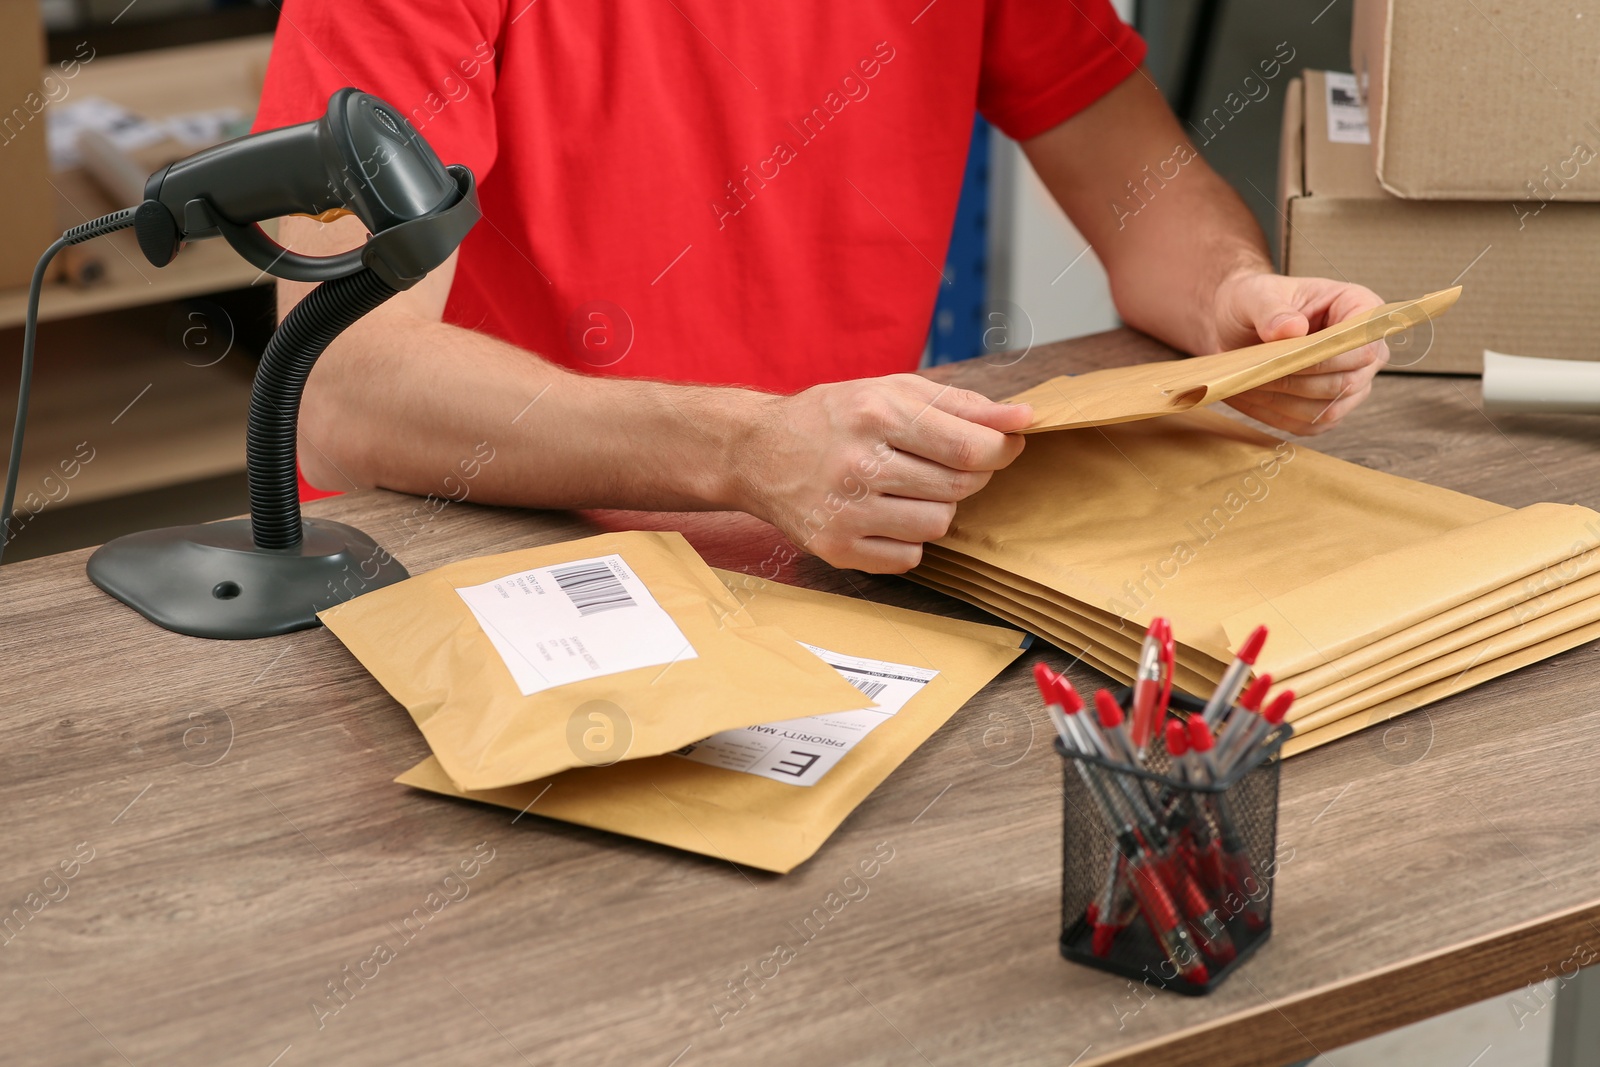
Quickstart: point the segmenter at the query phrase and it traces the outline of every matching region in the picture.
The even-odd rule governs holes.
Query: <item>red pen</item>
[[[1215,740],[1208,724],[1201,716],[1191,716],[1186,722],[1194,762],[1198,764],[1203,772],[1203,781],[1213,783],[1221,779],[1214,756]]]
[[[1095,728],[1091,716],[1077,714],[1086,707],[1070,681],[1041,663],[1035,665],[1034,674],[1049,715],[1058,733],[1069,750],[1110,760],[1115,759],[1106,740]],[[1133,828],[1151,817],[1142,795],[1131,787],[1125,777],[1075,760],[1081,776],[1104,820],[1113,832]],[[1114,779],[1117,789],[1113,788],[1106,778]],[[1118,795],[1123,797],[1124,806],[1118,806]]]
[[[1220,964],[1227,964],[1237,956],[1237,949],[1225,925],[1226,917],[1221,907],[1213,907],[1182,858],[1174,853],[1164,861],[1179,905],[1205,953]]]
[[[1219,765],[1225,768],[1230,766],[1237,748],[1243,745],[1254,724],[1259,721],[1258,713],[1273,678],[1268,672],[1260,675],[1247,687],[1238,700],[1237,710],[1226,718],[1215,738]]]
[[[1179,793],[1169,804],[1169,828],[1176,824],[1181,842],[1186,851],[1189,869],[1197,875],[1201,850],[1196,844],[1208,837],[1208,827],[1200,810],[1196,794],[1192,790]],[[1185,786],[1191,786],[1203,780],[1191,765],[1190,746],[1186,721],[1174,718],[1165,723],[1166,748],[1171,760],[1173,776]]]
[[[1199,883],[1199,866],[1193,824],[1200,817],[1193,803],[1193,793],[1185,793],[1169,815],[1167,829],[1172,834],[1171,847],[1165,861],[1175,897],[1207,955],[1224,965],[1236,957],[1236,948],[1224,925],[1226,917],[1220,908],[1214,908]],[[1189,784],[1188,741],[1183,722],[1172,720],[1165,725],[1168,747],[1179,781]],[[1215,883],[1222,885],[1220,865]],[[1210,846],[1215,844],[1207,831],[1205,838]]]
[[[1099,898],[1086,909],[1086,918],[1092,928],[1091,951],[1101,957],[1108,955],[1117,935],[1131,923],[1138,912],[1138,905],[1129,888],[1126,861],[1118,851],[1107,873],[1107,877]]]
[[[1054,692],[1054,679],[1057,673],[1047,664],[1034,664],[1034,685],[1038,687],[1038,698],[1045,702],[1045,713],[1050,719],[1050,725],[1056,727],[1056,733],[1061,734],[1061,744],[1073,747],[1071,734],[1067,730],[1067,724],[1061,714],[1061,705],[1057,704]]]
[[[1261,884],[1252,867],[1247,850],[1234,825],[1223,795],[1217,794],[1209,798],[1220,832],[1224,872],[1230,899],[1239,902],[1239,908],[1233,909],[1234,915],[1242,910],[1248,923],[1254,930],[1264,927],[1266,918],[1265,897],[1256,897]],[[1209,781],[1215,783],[1222,778],[1213,757],[1213,738],[1203,719],[1192,716],[1188,723],[1191,743]],[[1290,692],[1288,701],[1274,700],[1271,706],[1274,711],[1281,703],[1285,710],[1294,697]]]
[[[1095,705],[1102,734],[1107,740],[1107,748],[1118,757],[1129,767],[1142,767],[1143,756],[1136,750],[1129,736],[1128,725],[1121,706],[1109,691],[1103,689],[1096,692]],[[1152,824],[1157,823],[1157,816],[1162,808],[1150,783],[1142,779],[1130,781],[1131,776],[1118,776],[1120,787],[1126,792],[1131,793],[1136,790],[1144,812]]]
[[[1176,771],[1176,775],[1181,783],[1189,784],[1188,762],[1186,758],[1189,748],[1188,734],[1185,723],[1181,720],[1174,718],[1167,721],[1165,725],[1165,736],[1168,754]]]
[[[1133,686],[1131,736],[1134,746],[1142,753],[1153,738],[1170,696],[1174,656],[1172,632],[1168,620],[1158,617],[1152,621],[1143,643]]]
[[[1057,681],[1065,681],[1045,664],[1040,662],[1034,665],[1033,671],[1035,682],[1045,706],[1047,715],[1065,744],[1070,748],[1075,747],[1074,739],[1066,724],[1061,698],[1069,694],[1081,708],[1082,702],[1068,682],[1062,687],[1058,687]]]
[[[1203,889],[1220,894],[1227,891],[1228,879],[1220,843],[1205,812],[1212,807],[1192,791],[1184,796],[1188,809],[1188,821],[1184,829],[1194,876]],[[1186,723],[1173,721],[1167,725],[1168,751],[1173,754],[1179,768],[1180,780],[1190,785],[1205,784],[1205,773],[1193,762],[1196,758],[1190,751],[1189,729]],[[1216,912],[1220,920],[1225,922],[1232,914],[1224,907],[1219,907]]]
[[[1118,850],[1099,894],[1082,913],[1092,930],[1091,945],[1094,955],[1106,956],[1118,933],[1127,927],[1140,907],[1130,887],[1131,874],[1121,841],[1131,838],[1135,848],[1140,848],[1134,824],[1139,815],[1122,816],[1114,794],[1094,768],[1076,760],[1079,775],[1103,820],[1118,840]],[[1083,700],[1069,681],[1043,664],[1034,664],[1034,680],[1045,702],[1045,708],[1067,748],[1075,752],[1096,753],[1096,745],[1085,731],[1086,721],[1078,720],[1077,713],[1083,710]]]
[[[1203,717],[1208,726],[1214,726],[1223,715],[1225,711],[1233,705],[1245,683],[1267,637],[1266,626],[1258,626],[1246,640],[1204,708]]]
[[[1034,669],[1034,676],[1048,715],[1067,750],[1090,755],[1104,755],[1098,738],[1087,735],[1077,717],[1085,705],[1067,678],[1054,672],[1043,663],[1036,663]],[[1104,821],[1114,833],[1126,824],[1108,787],[1101,779],[1097,769],[1078,761],[1073,761]]]
[[[1078,715],[1086,706],[1066,676],[1055,674],[1051,690],[1054,695],[1054,702],[1061,706],[1067,717],[1067,725],[1084,741],[1083,750],[1110,762],[1118,762],[1122,755],[1107,738],[1092,715]]]
[[[1130,738],[1123,711],[1116,699],[1109,691],[1102,689],[1095,693],[1095,708],[1102,731],[1110,740],[1114,752],[1131,766],[1141,763]]]
[[[1073,739],[1067,743],[1087,754],[1114,762],[1118,757],[1095,724],[1092,716],[1079,716],[1086,706],[1082,698],[1065,676],[1049,670],[1041,665],[1036,665],[1035,676],[1045,700],[1046,706],[1054,721],[1059,714],[1057,729]]]
[[[1153,800],[1145,789],[1145,782],[1131,776],[1103,769],[1101,773],[1110,783],[1106,788],[1113,798],[1120,796],[1125,806],[1123,810],[1130,825],[1151,832],[1160,833]],[[1102,730],[1092,715],[1068,713],[1068,729],[1075,728],[1085,741],[1084,749],[1111,763],[1125,762],[1130,767],[1138,765],[1124,756],[1121,747],[1127,740],[1116,731]],[[1097,712],[1107,707],[1120,717],[1121,710],[1109,693],[1102,690],[1097,695]],[[1121,725],[1121,718],[1112,718],[1112,722]],[[1057,676],[1060,683],[1067,684],[1065,679]],[[1084,707],[1079,698],[1078,709]]]
[[[1221,765],[1226,773],[1230,773],[1284,720],[1295,698],[1293,690],[1284,690],[1277,694],[1261,713],[1260,717],[1251,722],[1249,732],[1242,737],[1233,750],[1224,754],[1224,761]]]
[[[1162,879],[1156,864],[1131,831],[1126,831],[1119,839],[1118,844],[1128,868],[1128,884],[1150,931],[1169,960],[1185,980],[1202,985],[1209,980],[1209,972]]]
[[[1161,644],[1161,652],[1164,670],[1162,690],[1158,700],[1155,716],[1157,725],[1165,717],[1168,708],[1175,672],[1175,639],[1170,621],[1164,617],[1156,620],[1160,628],[1158,639]],[[1155,727],[1151,731],[1151,740],[1153,738]]]
[[[1167,721],[1165,725],[1166,746],[1177,780],[1185,785],[1192,785],[1195,777],[1191,772],[1188,755],[1190,746],[1187,727],[1184,721],[1174,718]],[[1185,809],[1191,825],[1196,815],[1194,804],[1194,793],[1180,794],[1178,808]],[[1186,825],[1186,833],[1190,829]]]

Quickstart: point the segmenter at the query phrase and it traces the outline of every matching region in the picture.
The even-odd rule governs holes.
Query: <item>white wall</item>
[[[1098,259],[1050,196],[1014,142],[995,131],[991,147],[991,186],[990,307],[1008,309],[1016,320],[1010,324],[1008,348],[1030,344],[1038,344],[1110,329],[1120,325],[1110,295],[1107,279]],[[1114,0],[1122,18],[1132,20],[1132,0]]]

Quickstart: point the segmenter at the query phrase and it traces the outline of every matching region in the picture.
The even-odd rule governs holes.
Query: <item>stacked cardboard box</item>
[[[1451,315],[1390,346],[1394,370],[1481,373],[1483,348],[1533,356],[1600,360],[1600,303],[1594,299],[1593,267],[1600,244],[1600,204],[1556,203],[1530,208],[1513,201],[1419,201],[1402,199],[1386,191],[1375,177],[1368,145],[1329,140],[1330,79],[1320,71],[1306,71],[1303,85],[1291,84],[1286,105],[1281,157],[1282,263],[1286,274],[1349,279],[1385,296],[1462,284],[1464,293]]]
[[[1408,199],[1492,201],[1600,201],[1600,85],[1594,58],[1600,54],[1600,0],[1563,0],[1559,3],[1492,4],[1463,0],[1356,0],[1352,38],[1352,64],[1372,121],[1371,151],[1375,174],[1388,191]]]
[[[1310,71],[1287,94],[1280,159],[1281,257],[1286,274],[1346,278],[1386,295],[1464,285],[1462,300],[1448,319],[1393,347],[1393,369],[1481,374],[1483,348],[1554,358],[1600,360],[1600,303],[1593,299],[1592,269],[1600,239],[1600,84],[1593,69],[1600,28],[1600,0],[1564,4],[1557,13],[1542,5],[1488,7],[1455,0],[1357,0],[1352,51],[1353,76]]]

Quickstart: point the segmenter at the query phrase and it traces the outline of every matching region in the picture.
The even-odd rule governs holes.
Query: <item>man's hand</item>
[[[1305,334],[1381,304],[1377,296],[1363,287],[1324,280],[1274,275],[1264,235],[1238,195],[1205,162],[1145,72],[1139,72],[1060,125],[1022,143],[1024,151],[1049,190],[1093,247],[1107,271],[1122,320],[1182,351],[1201,354]],[[1233,398],[1230,403],[1245,414],[1297,435],[1327,431],[1363,400],[1387,354],[1380,342]]]
[[[1288,277],[1258,270],[1246,270],[1229,276],[1216,288],[1216,351],[1228,350],[1258,343],[1302,336],[1338,323],[1381,304],[1382,300],[1366,287],[1326,279]],[[1279,429],[1299,435],[1316,435],[1329,430],[1369,395],[1375,375],[1389,359],[1387,345],[1380,340],[1231,398],[1228,403],[1244,414]]]
[[[910,374],[818,386],[790,397],[748,390],[574,374],[496,338],[441,321],[457,258],[454,253],[441,268],[340,335],[314,368],[301,406],[301,456],[313,485],[374,486],[464,500],[460,470],[487,446],[495,458],[476,467],[469,489],[473,502],[544,508],[612,508],[667,511],[739,509],[771,522],[804,548],[835,565],[881,572],[904,572],[920,562],[923,542],[944,536],[959,502],[1020,453],[1024,439],[1013,434],[1033,420],[1028,406],[1002,404]],[[359,246],[365,231],[353,217],[324,226],[304,218],[288,218],[278,237],[295,251],[324,256]],[[280,308],[286,313],[310,286],[279,281]],[[439,374],[439,353],[449,354],[450,374]],[[426,432],[395,434],[396,427],[424,427]]]
[[[773,523],[797,544],[835,566],[890,573],[906,572],[920,562],[923,542],[941,538],[949,528],[957,502],[981,489],[995,470],[1005,467],[1022,451],[1024,439],[1014,433],[1033,419],[1030,406],[997,403],[973,392],[940,385],[912,373],[821,385],[791,396],[771,398],[732,460],[743,486],[739,507]]]

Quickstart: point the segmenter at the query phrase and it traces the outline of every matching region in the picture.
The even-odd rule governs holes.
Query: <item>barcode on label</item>
[[[887,687],[887,683],[882,681],[871,681],[842,674],[843,679],[872,699],[876,699]]]
[[[636,606],[636,602],[625,588],[620,580],[605,562],[592,562],[560,567],[552,567],[550,573],[583,617],[605,611]]]

